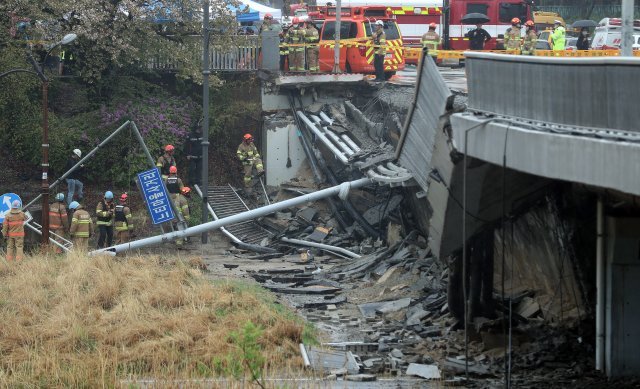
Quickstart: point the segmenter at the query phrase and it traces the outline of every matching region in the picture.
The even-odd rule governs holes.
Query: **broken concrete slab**
[[[388,215],[396,209],[401,203],[403,199],[403,195],[394,195],[388,202],[384,202],[376,205],[365,212],[363,216],[368,223],[372,225],[378,225],[382,221],[388,219]]]
[[[408,307],[411,302],[411,298],[404,298],[398,300],[390,301],[383,304],[383,305],[376,309],[376,312],[383,314],[395,312]]]
[[[529,318],[537,314],[540,310],[540,305],[533,298],[529,297],[524,297],[516,309],[516,313],[525,318]]]
[[[369,382],[376,381],[377,377],[375,375],[367,374],[358,374],[354,375],[347,375],[344,379],[348,381],[359,382]]]
[[[466,368],[465,361],[460,359],[455,358],[447,357],[443,365],[442,369],[446,371],[450,371],[456,373],[464,373]],[[468,361],[468,369],[469,373],[483,376],[491,374],[489,368],[483,365],[476,363],[472,361]]]
[[[318,211],[314,208],[310,207],[306,207],[299,210],[296,215],[299,218],[303,220],[309,224],[312,224],[313,220],[316,216]]]
[[[429,315],[430,312],[423,309],[421,308],[423,307],[418,306],[417,308],[412,310],[411,313],[407,312],[407,319],[405,323],[408,326],[412,326],[421,324],[423,318],[424,318]]]
[[[427,379],[440,379],[441,377],[440,371],[438,367],[434,365],[428,365],[413,363],[411,363],[408,367],[405,374],[415,376],[421,377]]]
[[[264,287],[278,293],[289,294],[302,294],[317,295],[334,294],[342,290],[339,288],[329,287],[318,285],[299,287],[295,287],[295,285],[287,284],[273,284],[265,283]]]
[[[386,302],[376,302],[372,303],[358,304],[358,308],[363,316],[366,318],[372,318],[376,316],[377,314],[377,309],[380,308],[386,304]]]
[[[316,227],[313,232],[313,233],[309,235],[306,239],[310,241],[318,242],[322,242],[327,235],[331,232],[331,228],[320,227]]]
[[[359,371],[359,367],[354,356],[350,351],[326,350],[315,347],[307,347],[307,353],[312,370],[323,371],[329,372],[333,370],[337,370],[342,368],[346,369],[348,374],[357,374]]]

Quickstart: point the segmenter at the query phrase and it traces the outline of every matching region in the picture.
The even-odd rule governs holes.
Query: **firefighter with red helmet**
[[[175,204],[176,199],[180,193],[184,185],[181,179],[177,175],[178,171],[176,166],[171,166],[169,169],[169,175],[165,178],[163,180],[170,197]]]
[[[163,179],[169,175],[169,171],[170,167],[174,166],[175,168],[176,164],[175,157],[174,159],[173,155],[175,148],[173,145],[169,144],[164,147],[164,154],[157,159],[156,165],[160,170]]]
[[[132,220],[132,216],[131,211],[127,203],[128,201],[128,193],[123,193],[119,199],[119,204],[115,206],[115,211],[114,218],[117,244],[121,244],[129,242],[130,237],[130,231],[132,231],[134,226]]]
[[[526,31],[525,36],[523,42],[521,54],[524,55],[531,55],[529,56],[535,55],[535,52],[537,40],[537,34],[535,30],[535,24],[532,20],[528,20],[525,24]]]
[[[507,29],[504,35],[504,46],[507,51],[520,51],[522,43],[521,32],[521,20],[515,16],[511,21],[512,26]]]
[[[286,42],[289,49],[289,70],[295,72],[302,72],[306,69],[304,65],[305,59],[305,38],[306,30],[303,21],[298,17],[293,17],[292,24],[287,33],[287,38]]]
[[[245,190],[251,191],[252,185],[252,173],[255,166],[258,176],[264,175],[264,167],[259,153],[253,141],[254,140],[252,135],[248,133],[244,135],[242,143],[239,146],[237,150],[237,156],[243,165],[244,173],[244,182]]]
[[[272,14],[268,13],[266,13],[263,19],[262,25],[261,25],[259,30],[259,34],[262,34],[263,31],[274,31],[278,32],[282,31],[282,28],[280,24],[274,20]]]
[[[422,47],[428,49],[428,54],[435,60],[438,54],[438,47],[441,43],[441,39],[439,35],[436,31],[437,24],[433,23],[430,23],[428,32],[423,35],[421,39]]]
[[[307,67],[310,72],[319,72],[319,33],[309,18],[304,19],[305,29],[305,41],[307,45],[306,50]]]

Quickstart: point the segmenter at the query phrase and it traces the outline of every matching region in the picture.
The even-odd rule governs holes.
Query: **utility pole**
[[[208,157],[209,135],[209,76],[210,72],[209,57],[209,35],[210,31],[209,24],[209,8],[210,4],[209,0],[203,0],[203,66],[202,70],[203,78],[203,110],[202,139],[201,143],[202,147],[202,156],[201,160],[202,166],[202,223],[208,223]],[[206,244],[208,240],[208,231],[203,231],[201,237],[201,243]]]
[[[622,0],[622,33],[621,52],[621,56],[626,57],[633,57],[633,46],[634,8],[634,0]]]
[[[336,5],[336,9],[335,36],[334,59],[334,66],[332,72],[335,73],[342,73],[340,66],[340,41],[341,19],[341,0],[337,0]]]

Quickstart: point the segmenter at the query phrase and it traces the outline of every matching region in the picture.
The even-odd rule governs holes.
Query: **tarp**
[[[236,7],[229,6],[230,10],[237,12],[237,18],[239,22],[249,22],[258,21],[263,19],[265,14],[270,13],[274,19],[279,20],[281,19],[282,14],[281,10],[269,7],[251,0],[240,0],[240,6],[236,8]],[[240,13],[245,10],[249,11],[246,13]]]

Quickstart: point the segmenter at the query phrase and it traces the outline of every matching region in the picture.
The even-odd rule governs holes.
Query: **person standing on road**
[[[169,170],[171,166],[176,166],[176,161],[173,155],[175,148],[173,145],[169,144],[164,147],[164,154],[157,159],[156,166],[160,171],[163,179],[169,175]]]
[[[537,42],[537,34],[535,30],[535,25],[533,21],[530,20],[525,23],[526,30],[525,35],[523,42],[521,54],[523,55],[527,55],[531,56],[535,55],[536,46]]]
[[[66,181],[68,189],[67,202],[70,203],[74,200],[74,195],[78,201],[81,201],[83,197],[83,184],[80,179],[83,177],[84,165],[81,165],[77,168],[66,177]],[[65,170],[68,172],[77,164],[81,157],[82,153],[80,149],[74,149],[72,154],[67,161]]]
[[[438,48],[441,43],[441,39],[439,35],[436,31],[437,25],[434,23],[430,23],[428,31],[422,36],[421,41],[422,47],[428,49],[428,53],[435,63],[438,55]]]
[[[243,165],[244,173],[244,187],[247,192],[251,192],[252,186],[252,175],[254,166],[257,171],[258,176],[262,176],[264,173],[264,167],[259,153],[253,141],[254,141],[252,134],[244,134],[243,141],[239,146],[237,150],[237,157]]]
[[[76,201],[74,201],[69,205],[69,209],[73,211],[73,214],[70,229],[70,234],[73,240],[74,250],[87,251],[89,239],[93,232],[93,225],[90,214]]]
[[[577,50],[589,50],[590,48],[589,29],[585,27],[583,27],[578,38],[576,46]]]
[[[21,206],[21,202],[18,200],[13,200],[10,211],[5,214],[5,216],[2,227],[2,234],[7,242],[6,259],[9,262],[14,261],[21,261],[23,257],[24,238],[25,234],[24,229],[24,224],[26,217],[24,213],[20,210]]]
[[[127,204],[128,198],[127,193],[123,193],[119,199],[120,204],[115,207],[115,212],[114,217],[116,236],[116,243],[121,244],[129,242],[130,236],[130,231],[132,231],[134,226],[132,222],[132,216],[131,211]]]
[[[63,193],[58,193],[55,197],[55,202],[50,205],[49,210],[49,225],[51,232],[52,232],[62,238],[69,229],[69,222],[66,207],[64,202],[65,198]],[[62,249],[58,246],[54,244],[53,247],[54,252],[58,254],[62,253]],[[55,240],[60,243],[63,243],[61,239],[54,236]]]
[[[99,249],[112,246],[113,240],[113,222],[115,211],[115,205],[113,201],[114,197],[113,193],[110,191],[106,191],[103,199],[99,202],[96,208],[97,219],[96,223],[99,229],[99,235],[97,247]]]
[[[489,33],[484,29],[482,28],[482,24],[476,24],[476,28],[470,31],[465,35],[468,39],[469,37],[470,47],[471,50],[483,50],[486,43],[490,41],[491,37]]]
[[[520,50],[522,45],[521,28],[521,20],[516,17],[511,20],[512,26],[507,29],[504,35],[504,45],[506,50],[510,52],[515,52]]]
[[[319,35],[318,31],[310,20],[306,18],[305,23],[306,26],[305,31],[305,41],[307,45],[306,51],[307,65],[309,72],[319,72],[319,45],[318,47],[319,39]]]
[[[374,67],[376,76],[375,81],[382,82],[386,81],[384,71],[384,61],[386,53],[386,35],[384,31],[384,22],[381,20],[377,20],[375,23],[375,30],[371,37],[374,49]]]
[[[562,24],[560,20],[555,20],[553,33],[551,34],[552,46],[553,51],[561,51],[565,50],[566,40],[566,31]]]
[[[293,72],[303,72],[305,69],[304,63],[305,49],[304,40],[306,31],[303,27],[303,23],[298,17],[294,17],[292,23],[292,24],[287,33],[287,42],[289,50],[289,70]]]

